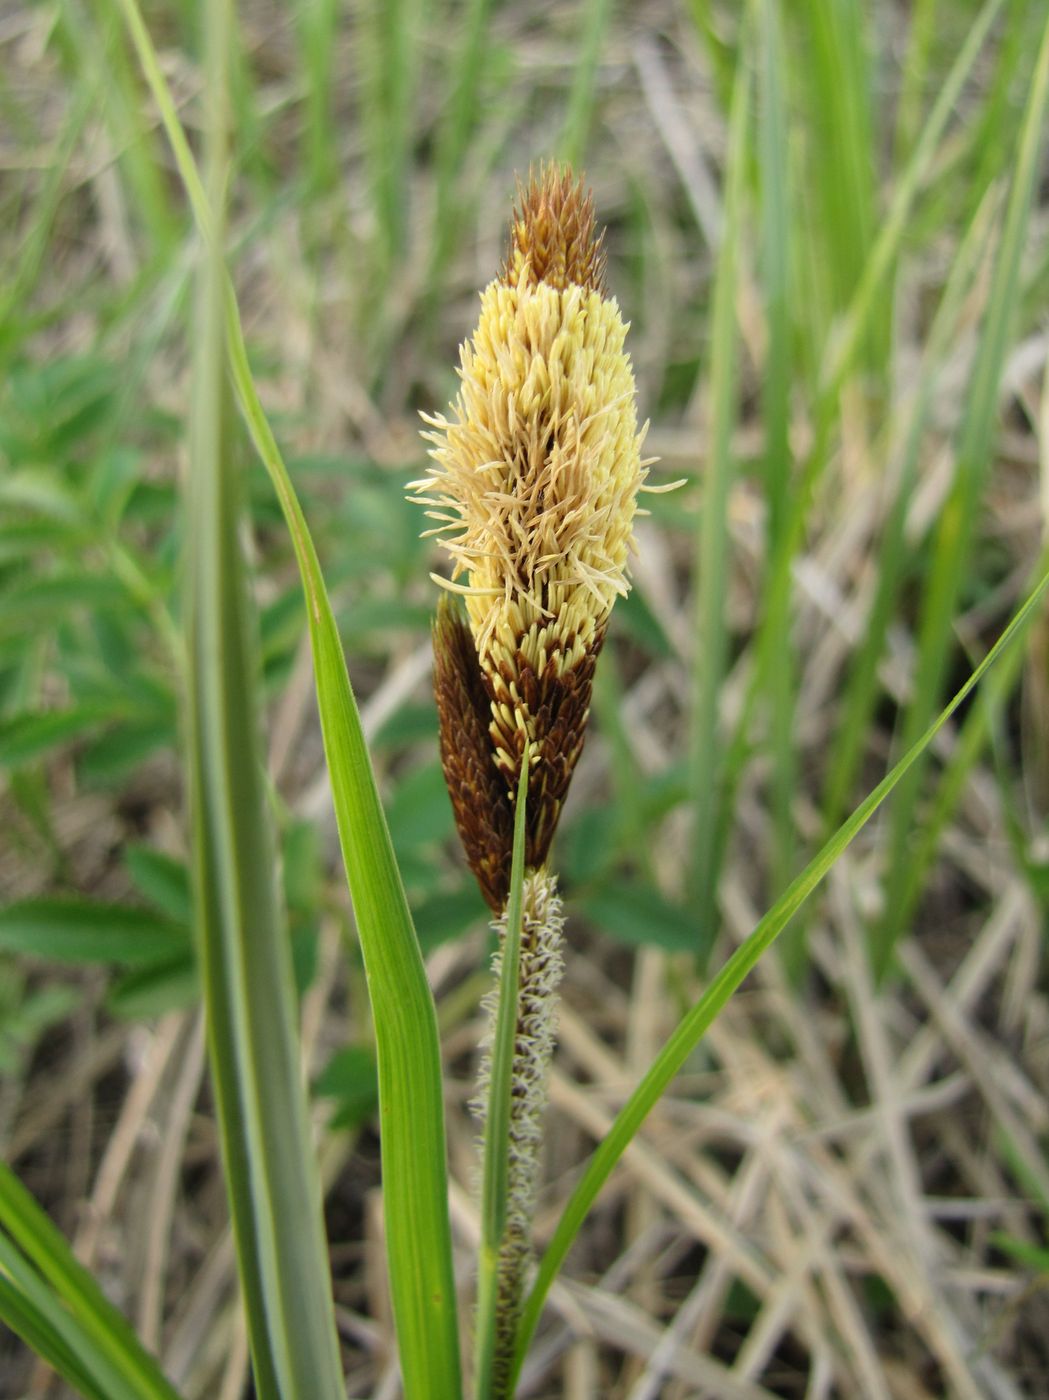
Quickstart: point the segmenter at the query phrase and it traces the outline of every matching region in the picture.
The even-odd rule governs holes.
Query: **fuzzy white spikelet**
[[[563,911],[555,877],[544,868],[527,874],[524,884],[518,1003],[509,1131],[507,1225],[499,1262],[499,1298],[496,1347],[497,1364],[508,1366],[524,1291],[525,1276],[531,1261],[530,1235],[539,1179],[543,1113],[546,1105],[549,1068],[555,1042],[557,994],[563,971]],[[491,1055],[498,1005],[498,987],[506,929],[506,912],[492,924],[501,939],[492,961],[495,986],[482,1003],[488,1014],[488,1028],[482,1043],[483,1054],[473,1108],[479,1119],[484,1119],[491,1073]]]

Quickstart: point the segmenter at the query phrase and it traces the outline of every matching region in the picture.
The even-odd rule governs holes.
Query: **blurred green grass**
[[[230,256],[253,365],[317,543],[361,699],[389,693],[375,745],[395,845],[423,944],[456,937],[484,917],[454,843],[426,683],[396,684],[427,644],[433,558],[402,488],[420,469],[417,409],[441,408],[454,391],[455,349],[498,262],[514,176],[545,157],[571,158],[588,173],[608,236],[611,286],[627,313],[657,480],[689,476],[681,494],[653,498],[633,597],[613,624],[586,762],[566,815],[559,857],[579,922],[625,943],[709,952],[721,935],[718,890],[729,871],[764,908],[923,725],[970,662],[985,653],[1033,572],[1042,544],[1044,309],[1049,282],[1041,99],[1033,84],[1045,16],[1023,0],[913,4],[658,4],[643,15],[603,4],[532,7],[306,2],[286,13],[253,3],[238,7]],[[105,1008],[132,1018],[193,1002],[193,963],[160,938],[137,948],[135,966],[89,935],[114,902],[152,929],[185,924],[177,767],[183,589],[177,492],[188,398],[184,320],[197,243],[151,106],[112,7],[67,1],[16,10],[0,40],[0,257],[8,270],[0,296],[0,775],[6,851],[0,869],[0,934],[60,908],[68,952],[40,963],[1,939],[10,992],[0,1005],[0,1054],[15,1073],[28,1072],[39,1037],[89,991],[59,963],[105,968]],[[1013,819],[1012,860],[1040,908],[1048,897],[1040,849],[1047,809],[1043,617],[1030,645],[993,683],[995,727],[978,707],[866,838],[888,909],[870,914],[871,954],[889,971],[896,938],[937,928],[944,881],[973,896],[941,851],[942,836],[964,821],[965,780],[979,764]],[[303,984],[320,918],[341,900],[330,837],[308,839],[321,749],[312,722],[300,721],[273,790]],[[266,694],[274,724],[291,704],[305,621],[293,558],[268,481],[248,476]],[[148,17],[190,132],[200,128],[199,7],[158,0]],[[106,827],[71,840],[69,813],[87,802],[108,815]],[[807,997],[804,925],[788,950],[798,997]],[[949,104],[936,108],[967,40],[986,21]]]
[[[676,594],[651,607],[643,560],[632,612],[616,626],[630,671],[680,657],[694,668],[696,710],[667,717],[666,752],[690,746],[698,842],[679,851],[679,876],[655,894],[700,922],[703,947],[716,938],[718,874],[731,855],[735,802],[756,764],[772,823],[759,863],[767,896],[781,890],[810,846],[796,809],[806,787],[833,823],[875,771],[901,697],[884,689],[880,670],[893,629],[921,626],[924,667],[903,728],[911,736],[940,700],[951,654],[960,659],[954,613],[998,587],[1006,563],[965,543],[992,527],[980,482],[992,477],[997,388],[1011,355],[1035,327],[1044,274],[1020,195],[1009,231],[1016,311],[995,291],[985,325],[979,307],[1002,228],[1011,168],[1022,121],[1040,20],[1023,4],[917,6],[910,21],[885,7],[754,4],[745,15],[702,2],[634,24],[605,7],[561,8],[546,28],[477,0],[457,22],[419,6],[339,8],[318,0],[282,20],[242,5],[232,97],[237,130],[232,239],[251,352],[315,530],[353,665],[365,688],[425,638],[431,560],[400,487],[420,458],[413,413],[450,395],[455,344],[496,256],[514,176],[548,155],[570,156],[587,170],[608,229],[612,284],[633,322],[632,343],[654,440],[691,478],[686,493],[654,506]],[[185,385],[180,326],[194,242],[123,33],[106,8],[65,2],[45,20],[28,9],[6,48],[33,47],[31,79],[7,63],[1,92],[21,159],[1,188],[10,267],[0,348],[5,373],[0,405],[0,750],[16,851],[7,894],[82,893],[56,836],[49,775],[59,763],[78,789],[118,795],[176,745],[180,528],[174,504]],[[806,660],[792,615],[797,564],[830,548],[854,497],[866,514],[855,564],[841,575],[859,634],[825,714],[825,752],[808,755],[798,736]],[[456,873],[450,826],[426,733],[430,705],[420,689],[387,719],[383,752],[394,812],[431,792],[411,823],[393,822],[410,889],[420,905],[462,891],[464,920],[477,916]],[[260,473],[251,475],[266,687],[276,705],[292,674],[304,617],[274,498]],[[960,576],[939,603],[921,606],[934,519],[911,520],[933,450],[968,432],[967,523],[956,547]],[[634,781],[601,825],[612,859],[582,877],[649,886],[662,828],[684,791],[640,822],[636,805],[658,773]],[[168,4],[152,14],[180,100],[192,117],[199,47],[194,7]],[[896,805],[886,888],[899,891],[909,833],[937,779],[929,774]],[[744,500],[765,518],[765,589],[750,588],[731,510]],[[970,371],[957,345],[961,317],[984,388],[967,429],[938,380]],[[694,577],[701,623],[690,663],[681,631],[669,644],[660,613],[685,608]],[[565,830],[569,871],[599,813],[581,800]],[[754,117],[726,150],[728,103],[737,74],[752,79],[739,104]],[[738,724],[726,720],[723,685],[729,670],[752,677]],[[963,38],[971,42],[948,105],[935,106]],[[716,166],[727,157],[738,191],[723,209]],[[1031,532],[1008,543],[1016,568],[1033,557]],[[911,397],[908,365],[922,355],[921,395]],[[717,313],[717,247],[726,283]]]

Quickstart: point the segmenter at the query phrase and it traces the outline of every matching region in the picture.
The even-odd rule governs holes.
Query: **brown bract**
[[[604,276],[606,260],[603,245],[603,235],[595,237],[595,217],[592,194],[566,170],[560,177],[553,169],[540,167],[539,176],[530,175],[528,186],[518,186],[518,203],[513,212],[509,251],[502,270],[502,280],[506,286],[518,287],[523,271],[533,284],[544,283],[558,290],[574,285],[605,295]]]
[[[438,709],[441,763],[466,857],[485,899],[496,913],[503,908],[509,887],[513,831],[513,809],[506,783],[494,764],[489,729],[490,705],[472,636],[455,603],[447,595],[440,598],[433,628],[434,668],[434,691]]]
[[[577,663],[562,671],[552,658],[538,675],[525,655],[518,654],[516,667],[494,677],[481,668],[471,633],[455,603],[448,597],[440,599],[434,627],[434,688],[438,711],[442,767],[467,860],[490,907],[497,913],[503,909],[509,890],[513,826],[513,803],[525,738],[524,730],[513,718],[505,699],[514,690],[520,695],[529,713],[532,749],[526,812],[526,866],[537,870],[546,860],[573,772],[583,747],[595,666],[603,639],[603,630]]]

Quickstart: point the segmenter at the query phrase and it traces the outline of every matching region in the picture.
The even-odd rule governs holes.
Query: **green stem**
[[[526,802],[530,762],[527,742],[522,759],[516,804],[511,875],[501,959],[496,1020],[484,1132],[481,1224],[482,1230],[479,1258],[477,1334],[475,1362],[475,1393],[479,1400],[487,1400],[494,1395],[493,1384],[497,1329],[499,1257],[506,1224],[510,1147],[510,1124],[515,1036],[518,1014],[520,954],[523,900]]]

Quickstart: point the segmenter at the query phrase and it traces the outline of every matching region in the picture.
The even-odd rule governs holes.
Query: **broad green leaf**
[[[138,967],[168,961],[189,949],[188,929],[148,910],[75,898],[50,897],[20,901],[0,911],[0,949],[71,964],[114,964],[126,967]]]
[[[200,983],[193,951],[189,949],[185,955],[164,963],[132,971],[114,981],[104,998],[108,1013],[123,1020],[142,1020],[155,1018],[174,1010],[184,1010],[196,1005],[200,998]]]
[[[192,917],[192,896],[189,873],[185,862],[155,848],[134,842],[124,849],[124,863],[129,875],[142,896],[170,919],[189,928]]]
[[[115,717],[112,707],[96,704],[84,704],[67,709],[15,715],[0,723],[0,767],[14,768],[44,755],[54,748],[92,732]]]

